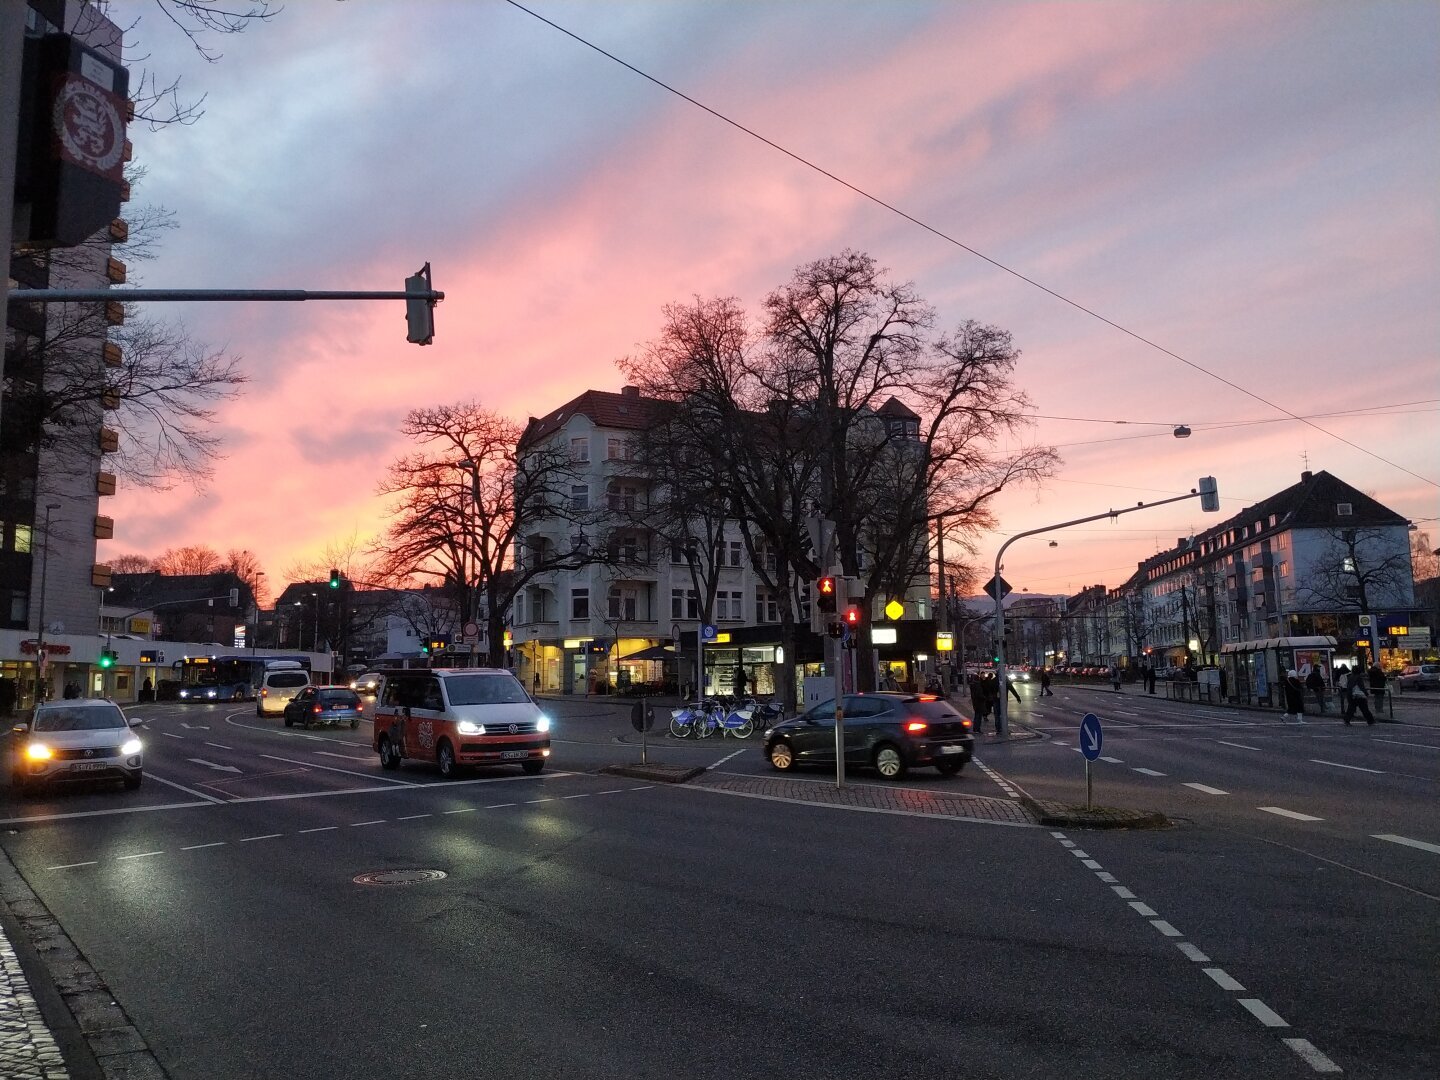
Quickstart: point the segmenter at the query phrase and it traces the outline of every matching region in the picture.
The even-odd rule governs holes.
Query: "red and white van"
[[[509,670],[486,668],[381,670],[374,711],[373,746],[385,769],[395,769],[406,759],[436,763],[443,778],[453,778],[466,766],[516,764],[532,775],[541,772],[551,751],[550,720]]]

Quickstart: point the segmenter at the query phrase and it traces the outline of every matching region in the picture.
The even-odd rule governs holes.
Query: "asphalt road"
[[[22,799],[0,792],[3,849],[105,979],[172,1078],[311,1077],[1148,1077],[1431,1077],[1440,1072],[1440,849],[1436,807],[1440,730],[1247,727],[1161,704],[1067,691],[1021,708],[1046,738],[981,749],[982,764],[949,781],[925,769],[904,788],[1005,798],[996,776],[1040,798],[1083,798],[1082,760],[1071,749],[1080,709],[1108,719],[1097,800],[1159,809],[1185,820],[1174,830],[1100,834],[728,796],[714,787],[661,785],[595,773],[598,767],[639,757],[623,711],[591,702],[553,702],[555,754],[539,778],[500,768],[447,784],[423,765],[382,773],[368,731],[292,732],[241,707],[154,705],[131,711],[151,718],[143,789],[93,788]],[[716,780],[769,774],[755,739],[685,744],[657,735],[649,758],[710,767]],[[367,872],[443,872],[417,884],[357,884]],[[888,786],[862,772],[846,781],[856,791]]]

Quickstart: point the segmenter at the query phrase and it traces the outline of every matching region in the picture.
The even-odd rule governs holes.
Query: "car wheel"
[[[285,727],[293,727],[294,723],[293,718],[287,714],[284,719]]]
[[[382,736],[379,745],[380,760],[382,767],[387,770],[397,770],[400,764],[400,756],[395,747],[388,736]]]
[[[937,764],[937,768],[941,775],[945,777],[952,777],[961,772],[964,762],[960,761],[944,761]]]
[[[353,730],[358,728],[359,720],[358,718],[355,718],[350,721],[350,728]]]
[[[874,766],[883,778],[887,780],[897,781],[903,779],[908,770],[904,757],[898,747],[889,743],[885,743],[876,748],[874,755]]]
[[[124,776],[123,784],[126,790],[135,790],[141,787],[143,778],[143,774],[137,771],[133,774]]]
[[[437,747],[436,758],[440,774],[443,779],[453,779],[458,775],[458,770],[453,749],[448,740],[442,740]]]
[[[795,762],[792,747],[783,739],[772,744],[768,751],[768,756],[771,766],[778,771],[789,771],[794,768]]]
[[[536,775],[542,772],[545,764],[543,759],[537,760],[527,760],[522,763],[522,767],[525,773],[531,775]]]

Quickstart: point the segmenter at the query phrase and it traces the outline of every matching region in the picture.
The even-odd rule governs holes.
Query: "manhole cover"
[[[352,879],[354,883],[364,885],[410,885],[443,879],[447,876],[443,871],[423,869],[400,869],[368,872],[357,875]]]

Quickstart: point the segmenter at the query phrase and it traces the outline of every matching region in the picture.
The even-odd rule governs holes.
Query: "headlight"
[[[51,748],[45,744],[37,742],[31,742],[26,749],[26,755],[28,759],[36,761],[47,760],[53,756]]]
[[[457,730],[462,734],[481,735],[485,734],[485,728],[483,724],[477,724],[469,720],[460,720],[457,726]]]
[[[210,689],[206,691],[206,697],[212,699],[217,697],[218,691],[215,689]]]
[[[551,721],[549,717],[542,715],[537,722],[537,731],[542,733],[549,732],[551,727]]]
[[[121,756],[128,756],[140,753],[143,748],[142,742],[137,738],[133,738],[120,745],[120,752]]]

